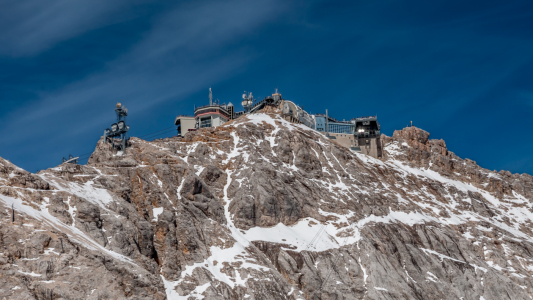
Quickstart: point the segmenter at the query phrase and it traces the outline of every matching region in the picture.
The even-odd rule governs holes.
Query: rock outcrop
[[[367,299],[530,299],[533,295],[533,179],[530,175],[489,171],[478,166],[474,161],[460,158],[448,150],[444,141],[429,139],[429,133],[416,127],[395,131],[392,137],[383,136],[384,158],[380,160],[343,148],[323,135],[304,126],[292,124],[271,112],[244,116],[224,126],[190,132],[183,138],[170,138],[148,142],[133,137],[127,151],[117,153],[101,139],[87,165],[64,164],[33,175],[0,158],[0,299]]]

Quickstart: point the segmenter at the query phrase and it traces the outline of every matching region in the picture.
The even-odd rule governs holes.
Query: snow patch
[[[153,208],[153,221],[158,221],[158,216],[162,213],[163,213],[164,208],[163,207],[159,207],[157,208]]]

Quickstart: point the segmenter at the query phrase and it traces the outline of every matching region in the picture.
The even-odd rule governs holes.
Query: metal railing
[[[380,137],[380,134],[370,134],[366,135],[365,133],[355,133],[356,137],[361,138],[375,138]]]
[[[195,111],[195,117],[197,117],[199,115],[209,113],[217,113],[229,119],[229,114],[224,108],[220,107],[215,107],[211,106],[207,105],[209,106],[204,106],[202,111],[202,108],[197,108]]]

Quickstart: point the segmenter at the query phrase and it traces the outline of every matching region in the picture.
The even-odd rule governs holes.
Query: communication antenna
[[[106,142],[112,142],[113,148],[117,148],[122,151],[126,149],[127,143],[127,131],[129,130],[129,126],[126,123],[126,118],[128,114],[128,109],[120,104],[122,103],[117,103],[115,111],[117,116],[117,122],[112,124],[110,127],[104,130],[104,138]],[[116,145],[115,142],[119,142]]]
[[[211,107],[212,103],[212,98],[213,100],[212,94],[212,90],[213,89],[209,88],[209,104]]]
[[[277,87],[275,88],[275,92],[276,93],[272,94],[272,99],[273,97],[274,103],[278,104],[277,103],[281,100],[281,93],[280,95],[279,91]]]
[[[248,111],[251,106],[253,102],[253,96],[252,92],[248,93],[248,95],[246,91],[245,90],[242,96],[243,99],[241,103],[246,112],[247,111]]]

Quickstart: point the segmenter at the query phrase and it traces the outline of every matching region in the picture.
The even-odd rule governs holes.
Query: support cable
[[[172,126],[172,127],[165,128],[154,132],[143,135],[138,137],[139,138],[141,138],[152,135],[152,134],[167,130],[172,129],[170,128],[175,129],[176,129],[176,126]]]
[[[139,138],[145,138],[146,140],[154,138],[164,134],[166,134],[176,130],[176,126],[173,126],[169,127],[152,132],[138,137]],[[89,153],[85,153],[78,156],[78,162],[88,160],[92,154],[94,152],[87,152]]]
[[[164,131],[159,133],[153,134],[144,138],[145,140],[149,140],[159,136],[173,132],[176,129],[169,129],[171,130]]]
[[[315,247],[314,245],[318,240],[319,237],[324,230],[326,226],[323,223],[322,225],[310,242],[309,242],[304,251],[308,251],[310,249]]]
[[[322,283],[320,288],[319,291],[322,291],[325,285],[329,279],[333,271],[333,266],[335,266],[340,258],[341,256],[342,255],[338,255],[333,264],[332,267],[325,278],[325,279]],[[339,249],[339,252],[341,248],[345,246],[348,240],[349,236],[347,236],[343,244]],[[349,229],[351,229],[355,223],[352,223],[349,227]]]

